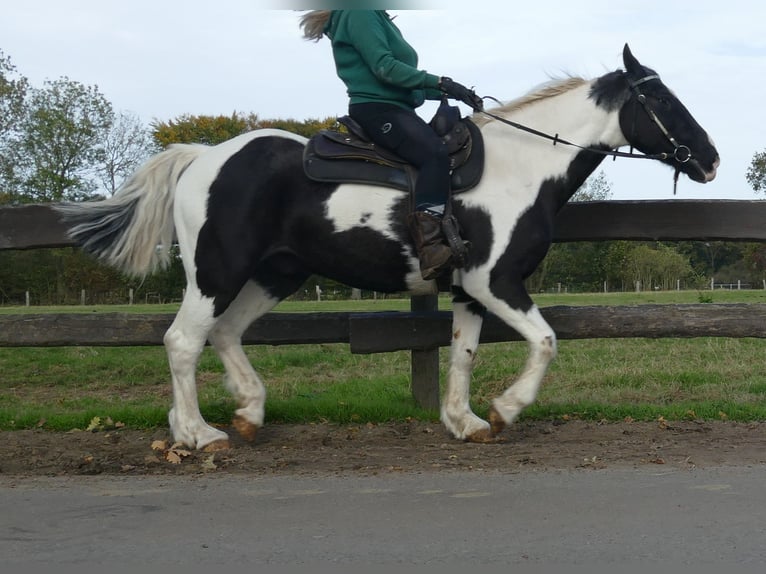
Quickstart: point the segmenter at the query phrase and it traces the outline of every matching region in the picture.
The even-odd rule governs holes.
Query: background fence
[[[417,401],[426,408],[436,408],[438,404],[439,347],[450,345],[451,336],[451,312],[437,311],[437,296],[412,297],[411,312],[339,313],[270,313],[256,321],[244,335],[242,343],[276,345],[291,344],[348,343],[353,353],[370,353],[408,350],[412,351],[412,390]],[[569,203],[556,219],[555,241],[647,240],[766,241],[766,201],[690,200],[614,201]],[[561,339],[644,337],[766,337],[766,304],[691,304],[626,306],[550,307],[542,309],[543,315]],[[107,346],[161,345],[163,336],[173,319],[173,314],[102,313],[98,314],[24,314],[0,315],[0,346],[67,346],[82,345]],[[15,207],[0,207],[0,249],[27,249],[73,246],[51,205],[27,205]],[[481,342],[518,341],[519,335],[489,314],[482,330]]]

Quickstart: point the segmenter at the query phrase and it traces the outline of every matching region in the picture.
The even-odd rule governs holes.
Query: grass
[[[701,418],[705,419],[766,420],[766,368],[762,365],[766,341],[759,339],[700,338],[696,339],[627,339],[559,341],[559,355],[547,374],[537,402],[523,413],[525,418],[544,419],[560,417],[619,420],[629,417],[636,420]],[[133,428],[164,426],[172,398],[165,352],[161,347],[110,348],[106,347],[70,347],[62,348],[0,348],[0,430],[40,427],[61,430],[86,427],[94,416],[107,417]],[[396,420],[411,417],[436,421],[439,414],[418,409],[409,391],[409,352],[352,356],[346,344],[249,347],[246,352],[268,387],[267,420],[271,422],[335,421],[339,423]],[[490,400],[511,384],[526,358],[526,344],[516,342],[483,345],[479,351],[472,388],[472,402],[478,414],[484,416]],[[204,350],[198,370],[199,397],[204,416],[211,422],[226,424],[236,406],[221,384],[223,368],[211,349]],[[538,305],[561,305],[698,303],[698,292],[667,292],[642,294],[537,295]],[[408,299],[380,299],[359,301],[286,302],[277,309],[286,312],[326,310],[408,310]],[[49,312],[174,312],[178,306],[54,308]],[[712,291],[713,303],[766,302],[765,291]],[[442,382],[448,367],[448,349],[441,350]],[[0,308],[0,312],[41,312],[41,308]],[[449,308],[449,299],[440,300],[440,308]]]

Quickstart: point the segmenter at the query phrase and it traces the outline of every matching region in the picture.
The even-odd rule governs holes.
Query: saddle
[[[303,164],[306,175],[315,181],[376,184],[412,193],[417,177],[417,170],[393,153],[375,145],[356,122],[348,116],[338,118],[338,129],[322,130],[310,139],[304,151]],[[451,194],[467,191],[477,185],[483,172],[484,160],[483,138],[477,126],[469,118],[451,117],[437,113],[431,124],[447,145],[450,157]]]

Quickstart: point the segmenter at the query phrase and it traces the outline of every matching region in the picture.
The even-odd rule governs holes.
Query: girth
[[[342,129],[322,130],[310,139],[305,149],[303,159],[304,171],[309,178],[319,181],[376,184],[411,192],[417,178],[416,169],[391,152],[376,145],[368,138],[360,126],[349,115],[337,119]],[[475,187],[481,178],[484,162],[483,138],[477,126],[465,117],[456,123],[442,138],[447,145],[450,159],[452,195]]]

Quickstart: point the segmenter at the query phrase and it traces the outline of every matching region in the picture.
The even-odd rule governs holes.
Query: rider
[[[417,68],[418,58],[416,51],[407,43],[385,10],[315,10],[303,15],[300,23],[306,39],[318,41],[325,35],[330,37],[337,74],[346,85],[350,100],[349,115],[359,124],[374,143],[392,151],[418,169],[418,175],[415,187],[415,211],[408,216],[408,224],[420,262],[420,271],[424,279],[433,279],[453,263],[451,248],[447,245],[442,229],[442,220],[450,189],[450,167],[446,146],[428,123],[418,116],[414,110],[427,99],[438,100],[446,96],[459,100],[476,110],[482,110],[482,100],[471,90],[447,77],[440,77]]]

